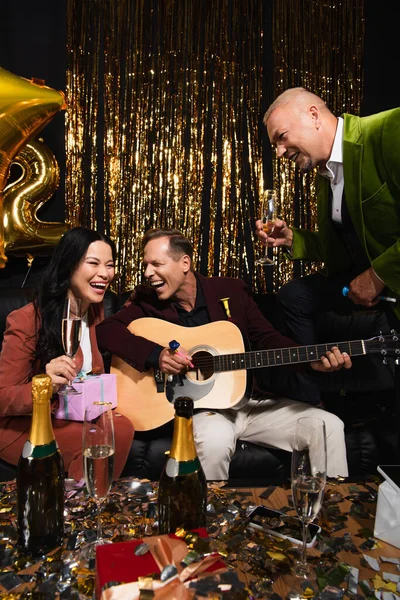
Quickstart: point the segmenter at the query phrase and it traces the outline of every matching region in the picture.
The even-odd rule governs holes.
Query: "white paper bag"
[[[379,539],[384,541],[400,549],[400,490],[397,486],[393,487],[388,481],[384,481],[379,487],[375,523],[374,536]]]

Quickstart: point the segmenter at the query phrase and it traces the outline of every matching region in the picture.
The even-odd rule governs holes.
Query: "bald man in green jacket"
[[[293,280],[283,286],[278,294],[291,337],[303,344],[312,344],[316,342],[315,313],[358,305],[370,308],[380,303],[379,296],[387,296],[398,301],[382,303],[385,308],[392,308],[395,324],[400,316],[400,108],[361,118],[347,113],[337,119],[320,97],[302,88],[292,88],[287,90],[274,101],[265,113],[264,120],[270,140],[278,155],[294,162],[303,174],[318,167],[316,183],[317,203],[317,231],[311,231],[289,227],[284,220],[277,219],[273,230],[268,236],[263,232],[261,221],[256,222],[257,235],[263,243],[273,247],[282,247],[291,258],[323,262],[323,270],[308,276]],[[343,286],[349,287],[348,298],[342,295]]]

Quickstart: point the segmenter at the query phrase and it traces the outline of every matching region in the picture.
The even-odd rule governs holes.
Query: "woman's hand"
[[[65,355],[53,359],[45,366],[46,374],[51,377],[53,385],[53,393],[57,393],[60,387],[67,384],[75,378],[77,374],[75,360]]]
[[[350,356],[344,352],[342,353],[337,346],[331,347],[331,351],[327,351],[326,356],[323,356],[320,360],[312,362],[310,365],[313,370],[321,372],[333,372],[343,368],[347,369],[351,368],[352,364]]]

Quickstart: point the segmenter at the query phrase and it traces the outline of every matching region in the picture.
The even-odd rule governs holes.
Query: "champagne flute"
[[[308,526],[316,517],[321,507],[326,479],[326,470],[327,460],[325,422],[317,417],[304,417],[297,420],[294,436],[291,467],[291,484],[293,503],[298,516],[302,523],[302,537],[303,541],[300,561],[295,565],[294,574],[298,577],[308,580],[312,573],[308,564],[306,555]]]
[[[264,190],[261,202],[261,220],[263,225],[263,229],[268,236],[273,230],[276,217],[277,191],[268,189]],[[275,259],[268,256],[269,247],[266,245],[264,255],[255,261],[256,265],[271,266],[275,265]]]
[[[85,549],[85,554],[87,558],[95,557],[95,549],[98,544],[112,543],[102,538],[101,511],[101,504],[107,496],[112,484],[114,472],[114,462],[115,446],[113,416],[111,403],[98,401],[86,406],[83,427],[83,438],[82,442],[84,463],[84,473],[86,485],[89,495],[95,500],[97,507],[97,533],[95,541],[88,544]]]
[[[64,304],[62,323],[62,343],[65,354],[70,358],[74,357],[79,347],[81,335],[81,300],[74,297],[67,297]],[[76,395],[82,393],[75,389],[72,385],[68,384],[63,386],[59,389],[59,393],[66,395]]]

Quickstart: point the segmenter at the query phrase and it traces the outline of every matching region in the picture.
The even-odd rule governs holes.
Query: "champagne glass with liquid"
[[[300,560],[293,571],[298,578],[309,579],[312,572],[308,564],[306,555],[308,526],[316,517],[321,508],[326,480],[326,473],[327,457],[325,424],[323,420],[315,417],[304,417],[297,420],[294,436],[291,467],[291,484],[293,503],[298,516],[302,523],[302,536],[303,542]]]
[[[70,358],[74,357],[79,347],[81,335],[81,300],[74,297],[67,297],[64,304],[62,323],[62,343],[65,354]],[[59,389],[59,393],[66,395],[72,395],[81,394],[72,385],[68,384],[63,386]]]
[[[101,506],[108,494],[112,484],[114,473],[114,462],[115,446],[113,416],[111,403],[98,401],[89,405],[85,410],[83,429],[83,441],[84,475],[89,496],[95,500],[97,507],[97,535],[95,541],[88,544],[84,551],[87,558],[95,558],[95,549],[98,544],[112,543],[102,538],[101,511]]]
[[[277,193],[275,190],[268,189],[263,192],[261,203],[261,219],[264,231],[268,236],[273,230],[276,217]],[[275,260],[273,257],[273,249],[270,254],[268,246],[266,245],[264,255],[255,261],[256,265],[271,266],[275,265]]]

